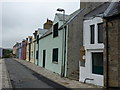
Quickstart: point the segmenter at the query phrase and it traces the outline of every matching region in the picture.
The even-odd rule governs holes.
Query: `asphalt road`
[[[5,63],[9,74],[10,78],[13,88],[50,88],[54,89],[59,88],[64,88],[65,90],[65,87],[58,84],[48,79],[41,75],[40,75],[26,67],[18,62],[12,59],[5,59]]]

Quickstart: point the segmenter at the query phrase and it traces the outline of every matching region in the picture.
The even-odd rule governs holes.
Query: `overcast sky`
[[[51,20],[53,20],[55,15],[55,13],[59,13],[55,10],[58,8],[64,8],[66,12],[66,14],[70,14],[76,10],[79,9],[80,5],[78,4],[80,4],[79,0],[75,0],[75,2],[63,2],[66,0],[55,2],[48,2],[36,2],[33,0],[29,0],[33,2],[29,2],[26,1],[22,2],[0,2],[0,47],[8,48],[12,48],[12,47],[16,42],[20,42],[28,36],[33,34],[32,33],[38,28],[43,28],[43,24],[46,22],[47,18]],[[1,43],[1,39],[2,37],[2,41]],[[2,42],[2,46],[1,44]]]

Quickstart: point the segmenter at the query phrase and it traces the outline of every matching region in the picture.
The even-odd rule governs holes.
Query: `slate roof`
[[[106,17],[110,17],[115,15],[120,14],[120,1],[118,2],[106,2],[95,8],[95,9],[88,13],[84,16],[85,18],[86,19],[90,19],[88,18],[97,16]]]
[[[43,34],[40,38],[41,39],[51,34],[52,34],[52,29],[51,27],[48,31]]]
[[[56,13],[56,14],[60,21],[63,21],[63,14]],[[70,17],[70,15],[65,15],[65,21],[67,21]]]
[[[83,10],[84,9],[79,9],[77,10],[71,14],[69,15],[65,15],[65,21],[66,21],[64,25],[68,24],[73,18],[74,20],[74,18],[79,12]],[[41,39],[51,34],[52,34],[52,28],[50,28],[47,32],[43,34],[40,38]],[[63,21],[63,14],[58,14],[57,12],[56,16],[57,15],[60,21]],[[62,27],[61,25],[60,29]]]
[[[102,4],[101,5],[94,9],[90,12],[85,15],[84,17],[87,18],[95,16],[100,14],[104,14],[104,13],[109,6],[110,4],[110,2],[106,2]]]
[[[64,27],[62,26],[66,26],[66,25],[70,23],[68,22],[71,22],[78,14],[84,10],[85,9],[79,9],[77,10],[71,14],[70,13],[69,18],[65,23],[65,24],[60,27],[59,30],[60,30]]]
[[[68,20],[64,25],[64,26],[68,24],[70,22],[80,13],[85,9],[79,9],[77,10],[71,14],[70,13],[70,18]]]
[[[109,5],[108,9],[109,10],[104,13],[104,17],[109,17],[114,16],[120,14],[120,1],[118,2],[112,2],[111,5]],[[107,13],[106,14],[106,12],[107,12]]]

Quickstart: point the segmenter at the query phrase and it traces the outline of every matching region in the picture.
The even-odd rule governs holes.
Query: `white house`
[[[102,15],[109,5],[109,3],[105,3],[101,5],[89,13],[85,15],[85,18],[83,24],[83,47],[85,51],[82,57],[82,59],[80,63],[80,76],[79,81],[81,82],[88,83],[101,86],[104,86],[104,77],[103,68],[104,70],[103,65],[103,51],[104,47],[103,40],[103,21],[102,17],[99,16],[103,16]]]

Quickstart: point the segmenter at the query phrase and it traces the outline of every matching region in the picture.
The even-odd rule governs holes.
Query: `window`
[[[53,37],[57,37],[58,35],[58,23],[56,23],[53,27]]]
[[[92,54],[92,73],[97,74],[103,75],[103,54],[104,53],[100,52],[95,53],[97,52],[93,53]]]
[[[37,45],[39,42],[39,35],[37,35]]]
[[[54,48],[56,49],[53,49],[53,57],[52,61],[54,62],[58,62],[58,48]]]
[[[91,34],[90,39],[90,43],[93,44],[94,44],[94,35],[95,37],[94,32],[94,25],[91,25],[90,28],[90,36]]]
[[[36,59],[38,59],[38,49],[36,52]]]
[[[99,23],[101,24],[98,24],[98,43],[103,43],[103,23]]]
[[[30,38],[30,42],[32,42],[32,38]]]

